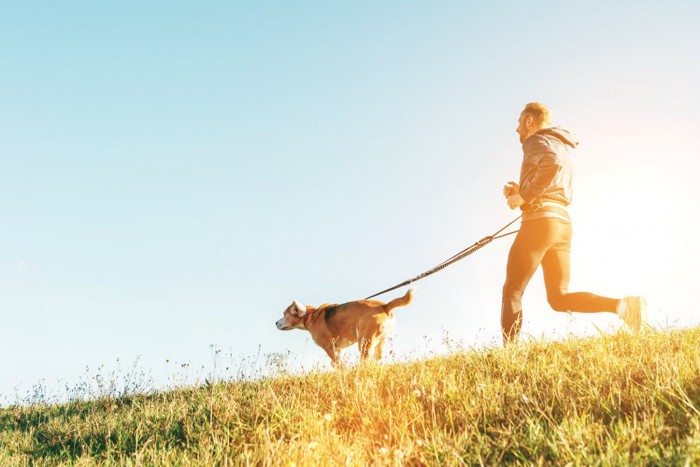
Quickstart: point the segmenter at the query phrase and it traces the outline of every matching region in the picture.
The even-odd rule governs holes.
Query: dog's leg
[[[345,367],[345,365],[342,360],[338,357],[337,359],[332,362],[333,368],[339,370],[344,369]]]
[[[383,351],[384,339],[378,339],[374,350],[374,358],[378,361],[382,360]]]
[[[334,368],[338,368],[342,367],[342,363],[340,357],[340,350],[336,348],[335,343],[333,342],[330,344],[322,347],[323,349],[331,359],[333,364]]]
[[[358,343],[361,357],[361,361],[365,361],[369,358],[372,351],[374,347],[374,336],[364,337],[360,339]]]

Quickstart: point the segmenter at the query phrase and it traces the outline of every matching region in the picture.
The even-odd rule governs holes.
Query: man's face
[[[518,126],[515,131],[519,134],[520,141],[522,145],[529,134],[528,125],[528,117],[531,125],[532,117],[524,113],[526,112],[521,112],[518,122]]]

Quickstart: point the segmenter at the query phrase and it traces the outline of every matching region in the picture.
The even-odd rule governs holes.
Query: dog
[[[392,309],[409,305],[412,300],[414,289],[410,289],[404,296],[385,303],[375,300],[362,300],[339,304],[325,304],[318,307],[305,306],[295,300],[285,309],[283,318],[276,322],[276,327],[280,330],[300,329],[309,331],[315,343],[327,353],[335,367],[341,366],[340,356],[341,351],[357,342],[359,347],[361,360],[365,361],[372,357],[376,360],[381,360],[385,341],[394,331],[397,324]]]

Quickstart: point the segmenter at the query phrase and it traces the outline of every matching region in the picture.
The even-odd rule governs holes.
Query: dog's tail
[[[386,313],[390,313],[393,309],[397,307],[406,306],[410,304],[412,300],[413,293],[415,289],[411,287],[403,297],[397,298],[387,303],[384,307]]]

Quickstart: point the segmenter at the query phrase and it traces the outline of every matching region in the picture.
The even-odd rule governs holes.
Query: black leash
[[[502,234],[500,233],[509,227],[523,216],[519,216],[494,234],[483,238],[467,248],[456,254],[452,257],[446,260],[435,267],[413,278],[387,289],[370,296],[365,299],[366,300],[407,285],[433,274],[462,259],[487,245],[493,241],[493,240],[501,238],[517,233],[518,230]]]

